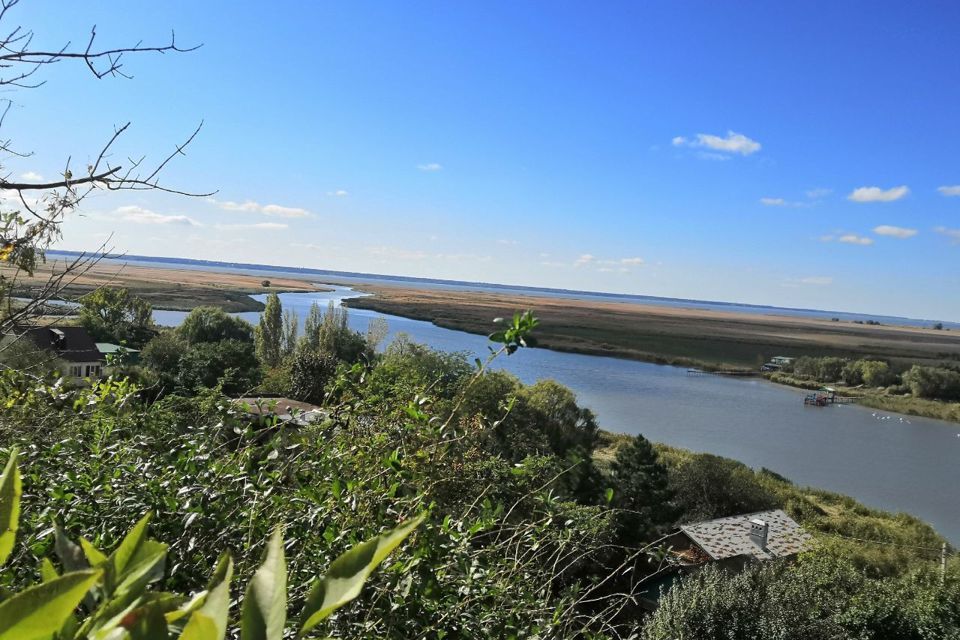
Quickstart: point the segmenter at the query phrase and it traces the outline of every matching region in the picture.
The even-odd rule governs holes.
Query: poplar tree
[[[255,336],[257,356],[263,365],[270,368],[278,366],[282,360],[284,328],[282,306],[276,292],[268,295],[264,311],[260,317],[260,321],[256,328]]]
[[[323,315],[318,302],[313,302],[307,315],[304,324],[304,334],[302,340],[305,346],[316,351],[319,345],[319,331],[323,319]]]
[[[296,312],[292,310],[286,310],[283,315],[283,332],[281,350],[282,348],[281,358],[286,359],[292,354],[296,347],[297,343],[299,323],[299,318]]]

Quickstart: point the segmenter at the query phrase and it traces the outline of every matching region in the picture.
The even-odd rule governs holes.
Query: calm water
[[[687,375],[685,369],[624,360],[535,349],[524,350],[499,362],[499,366],[512,372],[527,383],[550,377],[576,391],[580,403],[593,409],[605,430],[632,434],[641,433],[653,441],[738,459],[755,468],[765,466],[797,482],[848,494],[869,505],[893,511],[909,512],[926,520],[955,543],[960,543],[960,501],[954,492],[960,483],[960,425],[875,411],[855,406],[805,407],[802,402],[803,392],[759,380]],[[484,337],[437,327],[431,324],[354,308],[350,312],[351,327],[363,331],[372,317],[387,317],[392,337],[401,332],[435,348],[485,356],[488,343]],[[329,300],[339,301],[358,294],[340,286],[334,292],[280,294],[284,309],[295,309],[302,320],[314,300],[325,306]],[[156,322],[173,326],[182,321],[184,312],[154,311]],[[260,314],[244,312],[241,316],[255,324]]]

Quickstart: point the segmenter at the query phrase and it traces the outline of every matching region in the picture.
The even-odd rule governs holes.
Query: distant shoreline
[[[177,267],[238,270],[279,273],[295,279],[336,278],[348,278],[352,280],[372,280],[405,284],[416,283],[455,288],[489,289],[522,294],[609,300],[646,304],[657,306],[678,306],[684,308],[726,308],[731,310],[746,309],[758,314],[784,314],[802,317],[819,317],[827,319],[834,317],[850,321],[869,319],[902,326],[928,327],[940,321],[946,326],[960,330],[960,322],[924,319],[866,313],[777,306],[757,304],[642,295],[481,282],[438,279],[422,277],[340,271],[250,263],[214,261],[194,259],[119,254],[106,257],[110,261],[147,262],[168,265],[170,269]],[[50,250],[47,255],[75,257],[82,254],[76,251]]]

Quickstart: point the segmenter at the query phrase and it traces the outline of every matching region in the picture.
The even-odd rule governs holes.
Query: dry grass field
[[[754,368],[773,355],[801,355],[886,358],[901,362],[933,363],[960,359],[960,333],[922,328],[867,325],[826,320],[656,306],[625,302],[590,301],[494,293],[462,292],[376,285],[360,287],[376,295],[349,301],[349,305],[432,322],[443,327],[484,334],[494,330],[491,319],[532,308],[542,321],[537,333],[541,346],[557,350],[623,357],[656,362],[721,365]]]

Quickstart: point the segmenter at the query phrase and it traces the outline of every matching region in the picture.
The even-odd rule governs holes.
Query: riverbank
[[[911,396],[890,394],[884,389],[845,386],[839,383],[830,383],[831,387],[836,389],[839,395],[856,398],[857,403],[862,406],[883,411],[960,423],[960,403],[926,399]],[[764,374],[765,378],[771,382],[795,388],[814,390],[822,388],[825,384],[815,381],[797,378],[787,374],[775,373]]]
[[[280,278],[190,269],[162,268],[98,263],[63,286],[61,294],[64,299],[74,300],[102,286],[124,287],[150,302],[155,309],[187,311],[199,306],[217,306],[228,312],[262,311],[263,304],[253,299],[251,295],[273,292],[306,292],[327,290],[308,281],[290,277]],[[34,297],[52,274],[64,270],[64,259],[56,259],[38,267],[33,276],[19,275],[14,294],[21,297]],[[14,273],[8,267],[0,268],[0,274],[10,278]]]
[[[834,356],[852,358],[881,358],[904,363],[935,364],[953,356],[960,356],[960,333],[910,327],[859,324],[818,319],[657,306],[625,302],[613,302],[485,292],[426,289],[366,283],[355,286],[373,295],[348,301],[349,306],[430,322],[441,327],[477,334],[492,332],[491,319],[532,308],[541,320],[536,333],[539,347],[565,352],[609,356],[681,366],[754,370],[773,355]]]
[[[831,545],[862,566],[893,575],[909,568],[915,569],[918,563],[938,563],[941,546],[947,541],[930,525],[917,517],[904,513],[893,513],[868,507],[849,496],[816,488],[800,486],[768,469],[755,470],[730,458],[718,458],[723,468],[738,476],[738,489],[745,483],[767,493],[779,508],[783,508],[823,545]],[[593,460],[604,469],[614,460],[617,450],[631,441],[631,436],[600,431]],[[675,469],[700,455],[688,450],[655,442],[654,446],[667,469]]]

